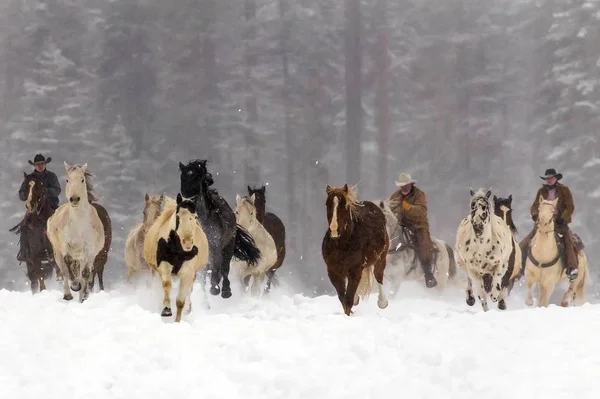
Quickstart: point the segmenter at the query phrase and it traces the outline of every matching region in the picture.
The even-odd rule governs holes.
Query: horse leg
[[[555,286],[556,283],[552,281],[548,282],[547,281],[540,284],[540,302],[537,307],[547,307],[549,306],[549,302],[551,295],[554,290]]]
[[[235,245],[235,238],[226,246],[225,246],[222,252],[222,255],[220,267],[220,278],[222,278],[222,283],[221,294],[222,298],[226,299],[232,296],[230,281],[228,277],[230,269],[230,263],[234,253]]]
[[[70,289],[69,283],[69,279],[63,277],[68,276],[69,272],[68,267],[64,258],[60,252],[56,251],[55,254],[55,260],[56,264],[61,276],[63,276],[62,282],[63,282],[63,300],[69,301],[73,299]]]
[[[264,283],[265,277],[265,273],[260,273],[260,272],[256,275],[254,275],[254,278],[251,290],[252,296],[254,296],[259,297]]]
[[[221,280],[221,273],[220,269],[223,262],[223,258],[222,249],[218,247],[218,243],[213,246],[214,247],[209,249],[209,253],[212,260],[209,263],[210,285],[210,289],[209,290],[210,294],[215,296],[220,294],[221,290],[219,285]]]
[[[161,313],[161,317],[168,317],[172,316],[171,305],[170,293],[172,285],[171,274],[172,270],[172,266],[168,262],[162,261],[158,267],[158,271],[162,282],[163,292],[163,309]]]
[[[200,284],[202,291],[204,303],[204,307],[207,311],[211,309],[207,294],[205,284],[206,286],[206,269],[205,269],[201,271],[201,276],[202,278]]]
[[[362,269],[360,267],[350,268],[348,275],[348,281],[345,295],[343,305],[345,313],[348,317],[352,313],[351,309],[352,309],[356,292],[359,285],[362,273]]]
[[[384,275],[387,259],[385,253],[382,253],[379,258],[375,261],[373,273],[375,278],[378,284],[378,299],[377,303],[379,308],[382,309],[386,309],[389,303],[385,293],[384,286]]]
[[[336,271],[333,271],[328,268],[328,276],[334,288],[337,292],[338,298],[344,308],[344,300],[346,289],[346,285],[345,278]]]
[[[478,298],[481,304],[484,311],[485,313],[489,310],[487,302],[487,295],[485,289],[483,278],[480,277],[482,276],[477,276],[472,273],[469,273],[469,277],[471,280],[475,280],[477,284],[476,286]]]
[[[265,288],[264,293],[267,294],[270,292],[272,281],[273,280],[276,269],[274,268],[270,268],[266,273],[266,278],[267,280]]]
[[[179,273],[179,280],[180,280],[178,293],[176,297],[176,307],[177,309],[175,322],[180,322],[181,320],[183,309],[185,305],[186,298],[190,298],[190,303],[189,310],[191,313],[191,294],[193,287],[193,283],[195,278],[193,269],[188,265],[184,265]]]
[[[92,273],[93,263],[89,261],[82,265],[81,276],[81,289],[79,293],[79,299],[80,303],[82,303],[89,298],[90,290],[90,282],[92,277]]]
[[[34,294],[38,291],[39,287],[39,281],[37,277],[37,273],[35,272],[33,262],[26,260],[27,274],[28,277],[30,281],[30,288],[32,292],[32,294]]]
[[[473,291],[473,287],[472,280],[470,276],[467,276],[467,286],[465,291],[466,293],[466,302],[468,306],[473,306],[475,303],[475,299]]]

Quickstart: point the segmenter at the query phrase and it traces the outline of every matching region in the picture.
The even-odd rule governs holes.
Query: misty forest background
[[[56,172],[64,188],[64,163],[88,163],[113,222],[113,245],[106,271],[107,289],[124,276],[123,250],[126,233],[141,219],[145,192],[176,195],[179,189],[178,162],[208,157],[218,190],[234,206],[236,193],[246,193],[246,186],[267,184],[267,209],[281,216],[287,228],[288,256],[279,276],[296,279],[307,295],[333,292],[319,251],[326,226],[324,186],[358,183],[359,199],[378,199],[391,195],[398,172],[409,171],[428,196],[431,233],[453,244],[456,228],[469,209],[469,187],[491,186],[497,196],[513,196],[514,215],[521,239],[532,226],[528,211],[545,168],[557,167],[572,190],[577,205],[572,227],[584,239],[591,269],[597,269],[598,247],[597,227],[600,221],[600,107],[599,64],[600,3],[590,1],[424,0],[166,0],[4,0],[0,5],[0,153],[5,165],[0,170],[0,214],[2,218],[0,287],[27,290],[24,266],[16,263],[17,239],[7,230],[21,219],[25,208],[16,195],[24,172],[33,170],[26,162],[40,151],[54,159],[48,168]]]

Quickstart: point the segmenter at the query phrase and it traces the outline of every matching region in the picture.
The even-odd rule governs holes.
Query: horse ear
[[[201,160],[200,163],[203,167],[206,167],[207,161],[208,160]]]
[[[236,194],[236,203],[239,205],[241,203],[242,199],[240,195],[238,194]]]
[[[250,197],[251,202],[254,204],[255,202],[255,194],[252,194]]]
[[[471,198],[474,194],[474,191],[470,186],[469,191]]]
[[[491,191],[491,187],[486,193],[486,198],[487,196],[488,200],[491,195],[492,193]]]
[[[85,173],[87,169],[88,165],[87,163],[84,163],[81,168],[83,171]]]
[[[149,193],[145,193],[145,201],[148,202],[150,198],[148,194]]]
[[[164,195],[164,193],[160,195],[159,201],[162,203],[164,200],[165,193]]]
[[[179,163],[179,167],[180,171],[184,171],[183,170],[185,167],[186,166],[182,164],[180,160]]]
[[[28,177],[27,173],[25,172],[23,172],[23,175],[25,179]]]
[[[67,161],[64,161],[65,170],[68,172],[70,168],[70,165],[65,162]]]
[[[541,204],[544,200],[542,196],[540,195],[538,203]]]
[[[494,202],[497,202],[498,199],[496,195],[494,195],[493,198]]]
[[[326,185],[326,191],[327,195],[331,190],[331,186],[330,185]]]
[[[176,200],[177,204],[177,205],[181,204],[181,203],[183,200],[181,193],[178,193],[177,196]]]
[[[510,194],[508,198],[509,205],[510,204],[512,204],[512,194]]]
[[[252,190],[250,186],[248,184],[247,188],[248,190],[248,194],[251,194],[252,192]]]
[[[344,192],[348,193],[348,186],[346,183],[344,186]]]

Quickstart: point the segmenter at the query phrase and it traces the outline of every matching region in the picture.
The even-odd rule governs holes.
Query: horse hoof
[[[63,300],[69,301],[73,299],[73,296],[70,294],[66,294],[63,296]]]
[[[165,307],[161,313],[161,316],[164,317],[168,317],[172,316],[172,312],[170,308],[166,307]]]
[[[525,302],[527,306],[533,306],[533,300],[527,299]]]
[[[568,307],[569,305],[568,301],[562,301],[561,303],[561,307]]]
[[[466,302],[468,306],[473,306],[475,303],[475,299],[474,297],[470,297],[466,299]]]
[[[388,307],[389,303],[386,299],[385,301],[379,301],[377,302],[378,306],[380,309],[384,309]]]
[[[502,310],[506,310],[506,304],[504,300],[503,299],[499,301],[498,305],[498,309]]]
[[[70,285],[71,290],[75,292],[79,292],[81,289],[81,283],[76,284],[78,285]]]
[[[232,296],[232,292],[230,291],[222,290],[221,293],[222,298],[227,299],[231,297]],[[218,292],[217,293],[218,295]]]
[[[221,292],[219,287],[217,286],[212,286],[209,291],[210,291],[211,295],[215,296],[217,295]]]

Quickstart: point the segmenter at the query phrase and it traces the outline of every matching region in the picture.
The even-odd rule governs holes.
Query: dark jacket
[[[558,201],[557,205],[558,215],[566,224],[571,223],[571,218],[575,208],[573,198],[569,188],[561,183],[556,183],[556,197]],[[544,184],[538,191],[535,199],[531,206],[530,212],[532,216],[538,217],[539,196],[547,200],[548,197],[548,187]]]
[[[56,174],[46,169],[44,172],[40,173],[35,170],[29,175],[40,177],[48,191],[48,194],[51,199],[51,205],[53,209],[58,208],[59,204],[59,196],[61,192],[60,184]],[[28,190],[24,180],[19,190],[18,194],[21,201],[26,201],[27,199]]]

